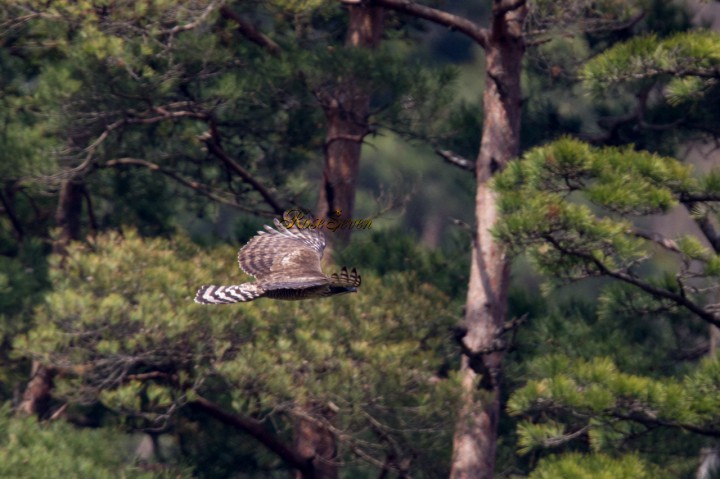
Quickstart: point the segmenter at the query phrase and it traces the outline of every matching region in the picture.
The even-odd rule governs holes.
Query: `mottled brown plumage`
[[[195,297],[195,302],[203,304],[224,304],[250,301],[263,297],[285,300],[297,300],[323,297],[352,292],[356,292],[361,283],[361,279],[354,268],[349,272],[344,266],[341,271],[330,276],[325,275],[321,269],[321,261],[326,242],[323,233],[318,229],[285,228],[278,219],[274,220],[275,228],[265,226],[265,231],[258,232],[238,253],[238,261],[241,269],[246,273],[257,278],[255,282],[225,286],[207,285],[200,288]]]

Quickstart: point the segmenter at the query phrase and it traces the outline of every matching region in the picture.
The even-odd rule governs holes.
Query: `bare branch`
[[[706,192],[702,193],[682,193],[679,198],[680,202],[684,204],[688,204],[700,202],[720,202],[720,193]]]
[[[477,42],[484,50],[488,44],[488,30],[463,17],[459,16],[407,0],[372,0],[371,4],[385,7],[389,9],[409,14],[417,17],[422,18],[458,31],[466,35]],[[363,3],[363,0],[341,0],[342,3],[354,5]]]
[[[228,6],[224,6],[220,8],[220,12],[223,17],[233,20],[237,24],[237,29],[245,38],[268,51],[272,55],[277,56],[281,53],[281,49],[278,44],[258,30],[258,29],[244,19]]]
[[[665,249],[674,253],[682,254],[682,252],[679,248],[677,244],[674,240],[667,238],[657,233],[644,231],[637,228],[632,228],[628,233],[632,235],[650,241],[659,246]]]
[[[557,447],[562,445],[572,440],[585,434],[590,429],[590,425],[586,425],[578,430],[571,433],[566,434],[559,436],[554,437],[543,440],[543,446],[548,447]]]
[[[230,157],[221,146],[219,142],[219,134],[211,122],[211,131],[203,139],[209,151],[220,159],[254,189],[259,193],[276,214],[281,214],[286,210],[267,188],[266,188],[259,182],[244,168]]]
[[[441,157],[448,163],[466,171],[473,172],[476,170],[476,165],[475,161],[472,161],[458,155],[453,152],[448,150],[436,149],[435,152],[437,155]]]
[[[76,177],[88,171],[94,161],[94,154],[99,147],[110,135],[115,130],[130,124],[152,124],[171,119],[188,118],[202,120],[207,120],[208,116],[204,111],[181,110],[171,110],[178,106],[187,106],[186,102],[178,102],[180,103],[154,107],[147,111],[139,112],[132,110],[127,110],[123,112],[125,117],[115,121],[106,126],[102,132],[95,140],[82,150],[85,155],[84,160],[78,165],[74,167],[66,169],[49,176],[39,178],[39,180],[47,182],[54,182],[68,180]]]
[[[686,208],[691,217],[708,241],[716,254],[720,254],[720,227],[715,214],[711,214],[712,210],[710,207],[700,204],[706,202],[713,202],[720,201],[720,195],[712,193],[693,194],[689,193],[685,193],[679,196],[681,202]],[[699,208],[703,208],[702,215],[695,212]]]
[[[251,435],[271,451],[292,467],[300,471],[303,478],[309,478],[314,477],[312,462],[312,458],[306,458],[300,455],[298,451],[284,443],[278,438],[267,430],[260,421],[223,410],[220,406],[202,397],[198,396],[194,401],[189,402],[189,405],[198,409],[225,424],[236,428]]]
[[[207,19],[207,18],[217,6],[217,2],[211,2],[207,7],[194,21],[181,25],[177,25],[168,31],[168,33],[173,34],[194,29]]]
[[[172,170],[165,168],[160,165],[145,160],[132,158],[121,158],[108,161],[98,167],[140,166],[158,172],[171,178],[181,184],[218,203],[227,205],[239,210],[250,213],[257,214],[264,216],[275,216],[274,212],[264,212],[241,205],[236,202],[223,197],[215,193],[206,185],[185,178]]]

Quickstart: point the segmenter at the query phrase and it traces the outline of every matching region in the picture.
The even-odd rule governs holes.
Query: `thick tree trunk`
[[[356,189],[362,143],[369,130],[370,94],[363,82],[356,78],[349,78],[327,91],[317,92],[327,120],[327,130],[324,151],[325,160],[317,210],[317,218],[353,219]],[[295,428],[295,439],[296,447],[304,457],[311,458],[316,479],[336,479],[338,475],[336,438],[327,429],[315,423],[300,418]],[[384,9],[376,6],[354,5],[348,7],[349,19],[347,45],[358,48],[375,48],[380,42],[383,30]],[[349,240],[352,229],[339,227],[330,237],[331,243],[345,243]],[[324,418],[331,420],[334,413],[327,411]]]
[[[369,130],[370,95],[363,82],[355,78],[348,78],[328,91],[318,92],[327,121],[327,131],[324,150],[325,160],[317,210],[317,218],[328,218],[351,219],[354,211],[356,188],[362,142]],[[380,7],[360,5],[348,6],[349,14],[349,23],[347,39],[348,45],[363,48],[375,48],[380,42],[383,29],[384,9]],[[338,228],[331,239],[341,242],[348,242],[352,230],[347,228]]]
[[[480,150],[476,165],[477,190],[475,207],[476,215],[476,227],[472,250],[472,260],[465,315],[466,334],[463,341],[473,357],[464,356],[461,368],[464,399],[454,436],[451,478],[456,479],[491,479],[494,474],[498,419],[500,411],[500,377],[503,352],[499,350],[500,336],[505,318],[509,275],[509,266],[502,248],[494,240],[490,232],[497,219],[497,206],[495,196],[488,185],[491,177],[518,154],[521,106],[521,69],[524,47],[521,28],[526,11],[525,5],[502,14],[495,14],[486,46],[486,74],[484,96],[484,122]]]

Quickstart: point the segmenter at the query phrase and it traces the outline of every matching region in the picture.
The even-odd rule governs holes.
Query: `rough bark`
[[[72,241],[80,239],[82,207],[84,196],[84,187],[82,183],[71,179],[63,181],[61,186],[58,205],[56,212],[56,224],[60,229],[60,233],[53,246],[54,253],[64,254],[66,246]]]
[[[369,130],[370,94],[363,83],[356,78],[349,78],[328,90],[315,92],[322,106],[327,122],[327,130],[324,148],[324,165],[317,209],[317,218],[353,219],[355,195],[362,143]],[[317,479],[334,479],[340,476],[337,461],[337,442],[332,433],[321,425],[300,418],[295,427],[295,444],[301,454],[312,461]],[[346,44],[358,48],[376,48],[380,42],[383,30],[384,10],[380,7],[361,5],[348,6],[349,21]],[[330,238],[331,243],[347,243],[351,234],[351,228],[338,228]],[[323,411],[326,420],[332,421],[332,411]]]
[[[337,441],[333,434],[319,423],[299,417],[295,425],[295,448],[301,457],[305,458],[312,467],[315,479],[336,479],[339,475]],[[332,421],[334,413],[324,408],[321,412],[326,420]],[[299,470],[296,474],[296,479],[303,479],[303,472]]]
[[[327,91],[317,92],[327,121],[327,130],[324,148],[324,166],[317,210],[317,218],[327,218],[352,219],[355,203],[355,194],[362,142],[369,131],[370,95],[363,83],[356,78],[349,78]],[[383,30],[384,8],[366,5],[353,5],[348,7],[349,21],[347,40],[348,45],[360,48],[376,48],[380,42]],[[331,239],[343,243],[349,241],[351,230],[346,228],[339,228]]]
[[[49,409],[51,401],[51,392],[54,385],[53,380],[56,372],[53,368],[47,367],[34,360],[32,366],[31,378],[23,394],[22,400],[18,406],[17,410],[20,414],[33,415],[40,417],[45,417]]]
[[[470,275],[464,320],[463,359],[461,366],[463,401],[454,436],[451,479],[491,479],[494,473],[499,408],[501,364],[503,353],[500,347],[506,309],[509,267],[502,248],[495,242],[490,233],[498,214],[496,200],[489,186],[489,180],[518,154],[522,97],[520,81],[525,46],[522,29],[527,12],[526,0],[493,0],[491,27],[486,29],[467,19],[407,0],[373,0],[374,4],[422,18],[455,29],[476,41],[486,51],[485,86],[483,98],[484,119],[480,150],[475,166],[459,161],[446,151],[438,153],[452,163],[475,172],[477,184],[475,205],[476,221],[473,240]],[[345,0],[346,3],[355,3],[360,0]]]
[[[501,2],[495,2],[496,6],[492,27],[486,43],[485,88],[483,97],[484,121],[480,150],[476,165],[477,192],[475,205],[476,221],[472,250],[470,277],[464,319],[467,333],[463,340],[471,352],[492,351],[482,355],[479,361],[472,361],[467,355],[463,359],[461,370],[464,397],[454,436],[451,479],[491,479],[494,475],[497,428],[500,409],[500,377],[503,352],[497,348],[506,313],[509,265],[501,246],[495,242],[490,232],[496,221],[498,212],[495,196],[488,185],[491,177],[518,154],[521,106],[521,90],[520,79],[524,45],[521,28],[526,11],[524,4],[503,14],[496,9]]]

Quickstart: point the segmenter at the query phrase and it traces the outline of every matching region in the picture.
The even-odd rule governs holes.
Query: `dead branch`
[[[251,42],[267,50],[272,56],[277,56],[281,53],[281,49],[278,44],[258,30],[258,29],[244,19],[227,5],[220,8],[220,12],[222,16],[235,22],[237,27],[238,32]]]
[[[670,251],[674,253],[682,253],[677,244],[674,240],[665,237],[657,233],[644,231],[639,229],[640,228],[632,227],[628,233],[634,236],[650,241],[666,250]]]
[[[171,29],[167,33],[173,35],[185,31],[194,29],[207,19],[207,18],[217,6],[218,2],[211,2],[203,12],[193,21],[185,24],[177,25]]]
[[[442,158],[448,163],[461,169],[466,171],[473,172],[476,170],[476,165],[475,161],[472,161],[460,156],[449,150],[435,149],[435,153]]]

